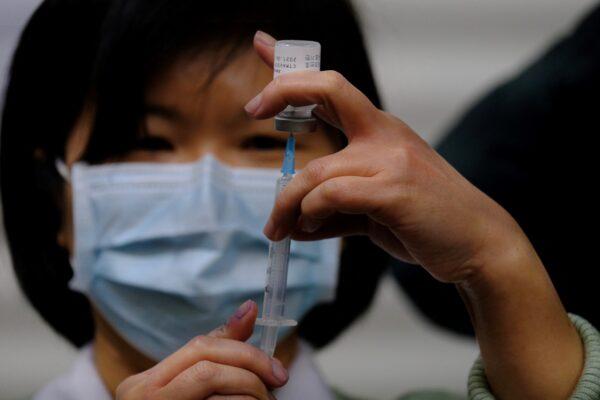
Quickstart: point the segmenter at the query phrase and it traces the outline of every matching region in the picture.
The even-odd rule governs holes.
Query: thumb
[[[258,312],[258,306],[254,301],[248,300],[240,306],[237,310],[229,319],[226,324],[210,332],[207,336],[218,338],[229,339],[241,341],[245,341],[249,339],[253,332],[254,327]]]

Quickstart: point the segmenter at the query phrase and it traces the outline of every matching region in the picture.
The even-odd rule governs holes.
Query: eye
[[[139,150],[156,151],[174,151],[174,146],[169,141],[163,138],[155,136],[144,135],[138,138],[135,143],[134,148]]]
[[[243,149],[252,150],[266,150],[285,149],[286,145],[286,139],[284,134],[281,139],[273,136],[265,135],[255,135],[247,138],[242,141],[241,146]]]

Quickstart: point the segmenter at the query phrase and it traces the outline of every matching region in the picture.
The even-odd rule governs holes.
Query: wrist
[[[479,249],[468,262],[466,268],[468,272],[457,286],[473,295],[489,296],[496,292],[503,294],[504,289],[514,288],[523,284],[532,284],[530,278],[541,273],[545,275],[545,271],[540,259],[528,239],[515,221],[507,228],[492,235],[487,235]]]
[[[478,260],[472,274],[457,286],[465,301],[475,330],[491,388],[498,398],[523,399],[541,398],[546,399],[564,399],[571,393],[578,379],[583,361],[580,338],[571,323],[549,278],[542,263],[524,234],[522,239],[514,238],[510,246],[497,248]]]
[[[535,398],[552,399],[567,398],[572,391],[580,374],[583,357],[580,339],[569,319],[542,263],[531,244],[515,222],[504,225],[497,235],[489,235],[486,245],[470,260],[469,273],[457,286],[464,299],[474,327],[491,389],[498,398],[515,399],[530,399]]]

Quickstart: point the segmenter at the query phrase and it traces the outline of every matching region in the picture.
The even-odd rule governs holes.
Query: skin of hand
[[[516,222],[504,209],[467,181],[401,120],[376,108],[366,97],[340,74],[333,71],[313,72],[305,71],[282,75],[265,87],[245,108],[250,116],[259,119],[272,117],[289,105],[298,106],[317,104],[314,115],[344,132],[350,144],[341,151],[312,161],[302,169],[278,198],[264,232],[272,240],[280,240],[289,235],[296,240],[311,240],[350,235],[368,235],[372,241],[399,259],[419,264],[438,280],[455,284],[464,299],[474,324],[489,382],[498,399],[564,399],[570,395],[579,377],[583,362],[581,343],[534,249]],[[273,65],[275,39],[259,30],[254,39],[255,50],[267,65]]]
[[[271,358],[255,347],[243,342],[251,336],[258,311],[257,306],[253,301],[246,301],[225,325],[204,336],[198,336],[172,355],[144,372],[131,376],[119,385],[116,392],[116,400],[157,399],[197,400],[202,399],[216,400],[225,398],[230,399],[266,400],[275,398],[268,390],[282,386],[288,381],[288,373],[277,359]]]

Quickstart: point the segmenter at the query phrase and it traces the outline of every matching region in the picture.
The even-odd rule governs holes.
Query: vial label
[[[320,43],[308,41],[284,40],[276,42],[274,60],[274,76],[275,78],[282,74],[297,71],[309,70],[314,71],[320,71],[321,61],[321,48]]]
[[[276,42],[274,58],[274,78],[287,73],[301,71],[320,71],[321,67],[321,47],[319,43],[311,41],[285,40]],[[297,107],[289,106],[280,114],[287,117],[300,118],[310,118],[312,109],[316,106],[311,106]]]
[[[274,77],[290,72],[306,70],[316,71],[320,71],[320,54],[305,54],[302,60],[298,60],[298,56],[275,56],[274,65]]]

